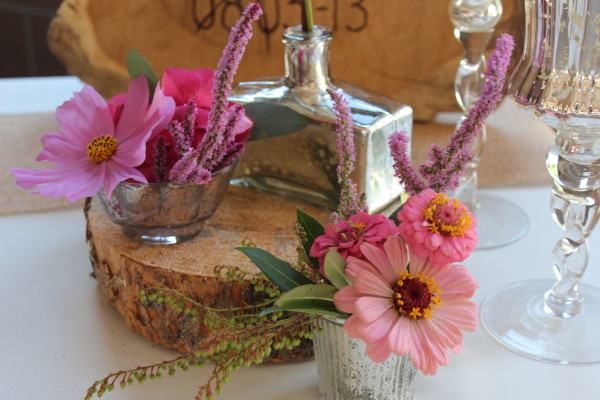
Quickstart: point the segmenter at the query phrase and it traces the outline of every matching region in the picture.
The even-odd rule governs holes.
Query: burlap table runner
[[[505,98],[498,108],[489,118],[486,124],[487,138],[478,172],[479,182],[479,187],[487,187],[550,184],[551,180],[545,166],[545,160],[548,149],[554,140],[554,131],[540,122],[534,120],[517,109],[510,98]],[[415,123],[413,130],[412,153],[414,165],[421,165],[432,142],[443,146],[447,144],[455,126],[432,123]]]
[[[545,154],[553,139],[553,133],[551,129],[529,118],[517,110],[510,100],[506,99],[490,118],[487,125],[488,138],[479,172],[480,187],[550,183],[550,178],[545,167]],[[30,194],[16,185],[13,177],[9,170],[10,167],[37,168],[51,164],[34,162],[35,158],[42,148],[39,138],[44,133],[57,130],[57,124],[53,113],[38,113],[34,114],[0,114],[0,215],[45,211],[81,205],[81,202],[72,203],[63,198],[59,199]],[[413,156],[416,166],[422,162],[431,143],[436,142],[445,146],[455,126],[432,123],[415,124],[413,139]]]
[[[57,130],[57,124],[53,113],[35,113],[33,114],[6,114],[0,115],[0,215],[47,211],[69,207],[80,207],[82,202],[71,203],[64,198],[56,199],[50,197],[30,194],[16,185],[14,178],[9,169],[13,167],[28,168],[44,168],[53,164],[35,162],[35,158],[42,149],[40,138],[44,133]]]

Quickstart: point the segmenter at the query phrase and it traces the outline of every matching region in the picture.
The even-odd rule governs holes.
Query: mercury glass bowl
[[[224,198],[230,180],[235,169],[234,163],[212,174],[211,180],[205,184],[147,183],[139,183],[121,182],[113,192],[111,198],[107,198],[103,188],[97,195],[110,220],[119,225],[127,236],[138,242],[154,245],[174,244],[191,239],[200,233],[204,226],[206,220],[212,216]]]

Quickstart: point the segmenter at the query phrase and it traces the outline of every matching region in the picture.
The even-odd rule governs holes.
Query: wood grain
[[[197,343],[210,332],[208,328],[192,321],[190,316],[175,313],[164,306],[147,308],[139,304],[139,292],[147,286],[165,287],[175,289],[199,302],[208,306],[224,308],[250,302],[256,298],[250,284],[239,284],[216,278],[213,273],[214,267],[220,265],[236,266],[254,272],[259,271],[244,255],[234,249],[244,240],[250,239],[260,247],[285,260],[295,261],[297,241],[294,233],[295,209],[299,204],[292,200],[248,189],[230,186],[227,196],[216,213],[206,224],[199,236],[189,241],[170,246],[151,246],[137,243],[124,235],[119,226],[109,221],[96,198],[86,204],[87,235],[94,274],[102,291],[123,317],[129,329],[144,336],[156,344],[184,352],[192,352]],[[271,356],[274,361],[285,361],[312,358],[312,344],[306,343],[298,349],[293,351],[281,351]],[[302,204],[300,208],[326,223],[329,212]]]
[[[93,85],[107,98],[126,90],[128,78],[124,63],[128,51],[134,47],[148,58],[160,75],[166,67],[214,69],[227,39],[229,29],[250,0],[64,0],[48,32],[50,48],[72,74]],[[331,69],[333,77],[355,83],[397,99],[414,108],[416,120],[431,120],[438,111],[458,110],[454,96],[453,83],[462,48],[453,36],[453,27],[448,16],[448,1],[368,0],[314,0],[315,22],[333,30],[335,35],[331,53]],[[241,81],[267,76],[283,75],[283,45],[280,39],[286,26],[297,25],[300,21],[298,3],[285,0],[263,0],[264,14],[256,24],[255,33],[236,78]],[[524,19],[522,0],[505,0],[503,17],[496,30],[497,34],[507,32],[514,34],[516,43],[521,44]]]

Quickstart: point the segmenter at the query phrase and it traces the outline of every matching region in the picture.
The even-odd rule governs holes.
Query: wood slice
[[[144,307],[139,302],[139,292],[150,285],[175,289],[201,303],[213,307],[224,308],[250,302],[256,297],[250,284],[239,284],[216,278],[213,272],[215,266],[221,265],[236,266],[251,272],[259,271],[241,252],[235,250],[243,240],[251,240],[258,246],[283,259],[295,261],[297,241],[294,232],[295,212],[297,205],[324,223],[329,219],[329,212],[285,198],[248,189],[230,186],[225,199],[213,217],[208,220],[202,232],[194,239],[179,244],[164,246],[151,246],[138,243],[125,236],[120,227],[109,220],[96,198],[86,204],[87,237],[95,276],[101,289],[125,320],[129,329],[144,336],[154,343],[183,352],[192,352],[197,343],[211,331],[199,322],[192,322],[191,316],[176,313],[164,306]],[[293,351],[279,351],[272,354],[272,361],[308,360],[313,357],[312,344],[308,342]]]
[[[126,53],[133,48],[141,51],[153,65],[159,74],[167,67],[214,69],[227,40],[229,30],[250,0],[64,0],[48,31],[49,47],[70,73],[93,85],[106,97],[125,91],[129,80],[125,66]],[[315,23],[334,30],[331,54],[332,77],[355,83],[395,98],[413,107],[415,120],[431,120],[438,111],[459,110],[454,95],[453,83],[463,47],[455,40],[448,14],[448,1],[332,0],[313,0]],[[300,3],[286,0],[263,0],[264,15],[255,25],[255,33],[236,78],[239,82],[266,76],[284,75],[282,34],[285,27],[300,24]],[[505,32],[512,33],[519,47],[523,39],[524,16],[522,0],[503,0],[503,18],[496,28],[496,35]],[[516,49],[513,64],[521,52]]]

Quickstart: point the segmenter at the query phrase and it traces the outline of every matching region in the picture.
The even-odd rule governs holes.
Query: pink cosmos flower
[[[478,237],[475,229],[477,221],[474,215],[468,210],[466,206],[457,200],[448,198],[445,194],[439,194],[430,189],[426,189],[421,192],[410,197],[396,216],[400,222],[398,229],[401,235],[415,254],[422,258],[428,257],[434,265],[441,266],[454,262],[459,262],[465,260],[477,245]]]
[[[361,258],[363,257],[360,247],[364,242],[381,245],[389,235],[398,235],[398,230],[392,221],[383,215],[378,214],[372,215],[365,212],[358,212],[348,220],[327,225],[325,229],[325,234],[318,237],[313,244],[310,251],[310,256],[319,258],[321,273],[324,277],[323,263],[325,255],[329,248],[335,248],[345,259],[350,256]]]
[[[109,197],[118,183],[127,179],[131,179],[141,182],[147,182],[146,178],[135,168],[144,161],[147,141],[166,126],[174,113],[174,101],[170,98],[165,96],[158,85],[152,103],[148,105],[149,93],[147,80],[143,76],[132,80],[124,100],[124,104],[118,114],[113,115],[106,101],[90,86],[85,86],[82,91],[74,94],[73,98],[57,108],[56,117],[61,132],[46,133],[42,138],[43,150],[35,160],[40,161],[49,161],[57,165],[52,169],[11,169],[18,185],[26,189],[37,187],[34,193],[56,197],[64,196],[72,201],[95,195],[102,186]]]
[[[334,296],[335,305],[341,311],[352,314],[345,322],[344,327],[350,337],[359,338],[367,343],[366,353],[375,362],[384,362],[392,352],[400,356],[409,353],[414,366],[427,375],[435,374],[439,366],[449,363],[449,348],[458,354],[462,344],[462,331],[474,331],[478,326],[477,305],[469,299],[477,288],[477,283],[462,265],[435,266],[427,260],[408,252],[405,242],[399,236],[390,236],[381,249],[366,242],[360,247],[367,261],[349,257],[346,271],[353,275],[354,284],[340,289]]]
[[[163,72],[162,83],[165,95],[170,96],[174,99],[176,107],[170,126],[173,127],[177,125],[184,126],[189,122],[189,109],[193,110],[194,127],[192,128],[193,134],[186,146],[190,149],[197,148],[205,134],[210,110],[213,99],[211,95],[211,89],[213,85],[214,71],[206,69],[189,70],[176,68],[168,68]],[[146,150],[146,161],[138,168],[147,178],[151,182],[157,182],[153,169],[155,161],[154,149],[156,140],[164,140],[166,155],[165,169],[169,172],[182,155],[175,137],[166,128],[149,143]],[[243,146],[249,137],[254,122],[244,115],[233,127],[234,143],[232,151],[240,146]],[[111,102],[122,103],[122,97],[115,97]],[[229,102],[228,111],[232,113],[235,103]],[[217,169],[224,167],[220,165]]]

